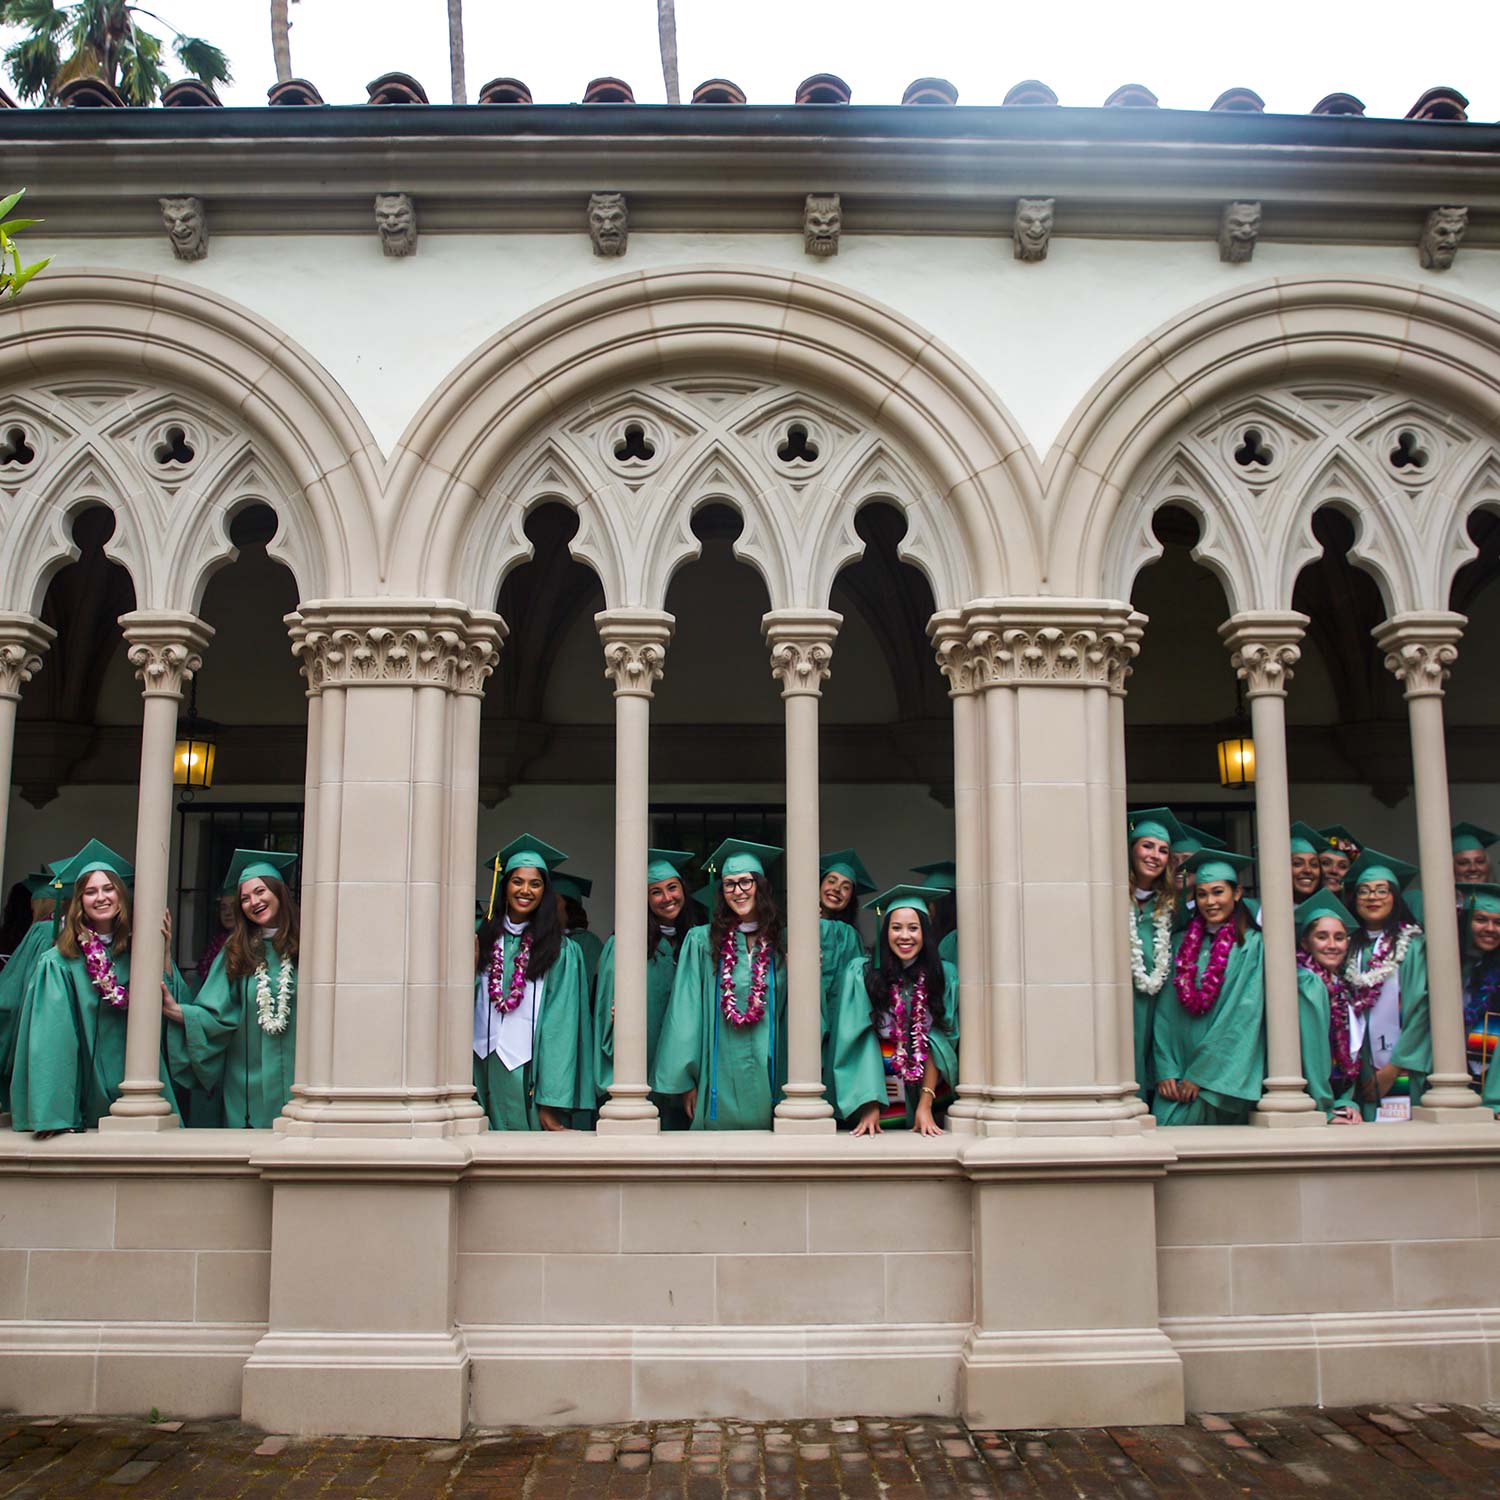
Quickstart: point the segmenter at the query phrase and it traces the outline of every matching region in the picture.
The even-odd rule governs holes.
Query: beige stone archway
[[[384,572],[399,593],[462,597],[463,553],[473,536],[475,517],[507,463],[546,421],[592,395],[670,372],[756,373],[834,396],[913,455],[937,493],[932,497],[957,527],[958,543],[933,581],[939,603],[954,606],[973,596],[1030,591],[1037,576],[1034,518],[1040,495],[1033,456],[1002,404],[963,362],[902,315],[848,290],[813,278],[766,270],[713,266],[624,276],[559,298],[499,335],[456,370],[415,418],[392,455],[388,499],[394,521]],[[667,569],[634,569],[600,526],[580,536],[581,554],[599,570],[610,608],[660,608]],[[761,565],[766,576],[796,578],[799,569],[781,557]],[[788,599],[785,607],[822,608],[827,600]]]
[[[1048,584],[1059,592],[1125,594],[1141,556],[1111,569],[1111,547],[1140,520],[1132,508],[1155,455],[1183,424],[1251,392],[1284,384],[1297,375],[1347,379],[1400,390],[1431,407],[1451,408],[1481,433],[1500,439],[1500,318],[1476,304],[1417,285],[1362,278],[1291,278],[1269,281],[1199,305],[1138,344],[1099,380],[1080,404],[1046,460],[1043,547]],[[1445,607],[1436,590],[1444,571],[1434,556],[1384,571],[1370,558],[1393,613]],[[1285,609],[1278,595],[1289,574],[1282,558],[1270,558],[1263,569],[1223,569],[1236,609]],[[1427,548],[1455,546],[1450,525],[1422,533]]]
[[[59,379],[117,377],[198,400],[245,429],[269,473],[268,500],[283,520],[270,552],[292,570],[304,598],[347,596],[376,586],[382,458],[364,422],[339,385],[306,351],[257,315],[218,294],[164,277],[105,270],[54,273],[38,280],[0,322],[0,393],[32,389]],[[133,571],[139,606],[146,610],[192,611],[214,566],[234,554],[222,526],[205,525],[203,513],[222,502],[224,492],[206,488],[194,507],[151,508],[149,497],[118,484],[107,498],[119,506],[118,559]],[[0,604],[27,611],[39,601],[47,570],[73,555],[64,518],[53,516],[49,525],[11,528],[0,556]],[[39,495],[53,482],[43,473]]]

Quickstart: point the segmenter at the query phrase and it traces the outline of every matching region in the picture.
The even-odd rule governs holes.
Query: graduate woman
[[[55,944],[38,962],[22,1003],[17,1033],[11,1104],[14,1128],[43,1135],[95,1127],[118,1096],[125,1069],[126,1029],[130,967],[131,907],[128,884],[133,872],[131,865],[95,839],[77,855],[52,869],[70,895]],[[172,994],[181,1000],[188,992],[174,965],[167,980]],[[178,1109],[164,1059],[161,1072],[166,1100]]]
[[[566,1131],[571,1112],[595,1107],[587,970],[580,948],[564,934],[550,872],[567,858],[561,851],[527,834],[501,849],[489,866],[494,873],[489,913],[478,933],[473,1041],[476,1093],[493,1129]]]
[[[1186,840],[1186,831],[1167,807],[1143,809],[1130,815],[1127,826],[1131,887],[1127,924],[1133,991],[1133,1017],[1135,1077],[1140,1097],[1150,1102],[1154,1081],[1152,1044],[1155,1009],[1172,998],[1173,937],[1187,916],[1172,864],[1172,848]]]
[[[1495,1066],[1496,1047],[1500,1044],[1500,884],[1476,883],[1458,887],[1464,905],[1463,930],[1463,999],[1469,1073],[1474,1086],[1480,1090],[1484,1104],[1500,1114],[1500,1066]]]
[[[1304,822],[1293,822],[1290,829],[1291,873],[1294,899],[1299,904],[1308,901],[1316,892],[1324,887],[1322,856],[1334,848],[1328,839]]]
[[[658,1044],[673,988],[679,953],[689,930],[697,923],[696,911],[687,894],[683,873],[694,857],[687,851],[649,849],[647,869],[647,958],[646,994],[647,1079],[653,1077]],[[613,1080],[615,981],[615,939],[613,933],[605,942],[599,962],[595,1002],[595,1088],[600,1101],[606,1098]],[[688,1129],[689,1121],[678,1098],[656,1097],[662,1130]]]
[[[693,1130],[770,1129],[786,1076],[786,979],[781,920],[766,871],[783,855],[779,848],[733,839],[723,843],[704,865],[714,880],[711,922],[689,932],[680,952],[672,996],[657,1048],[653,1085],[657,1094],[678,1096]]]
[[[0,1113],[8,1112],[11,1080],[14,1068],[16,1039],[22,1002],[40,958],[53,946],[60,921],[54,889],[55,878],[45,871],[27,877],[24,885],[29,894],[29,926],[0,972]]]
[[[1309,1092],[1332,1124],[1358,1124],[1363,1116],[1355,1097],[1361,1074],[1361,1052],[1352,1039],[1353,1014],[1364,1002],[1344,976],[1351,936],[1358,923],[1333,893],[1321,888],[1297,906],[1295,914],[1302,1065]]]
[[[589,986],[594,986],[604,943],[589,927],[589,918],[583,903],[591,894],[593,881],[588,878],[568,872],[553,872],[552,884],[559,901],[560,917],[565,935],[577,944],[583,957]]]
[[[881,919],[873,958],[858,958],[846,968],[835,1029],[834,1100],[837,1113],[853,1122],[853,1135],[874,1135],[885,1129],[910,1129],[927,1136],[943,1133],[935,1113],[940,1096],[952,1091],[957,1075],[958,1023],[958,976],[956,967],[940,958],[931,925],[928,888],[902,884],[868,902]]]
[[[181,1004],[164,996],[165,1039],[174,1080],[182,1094],[197,1088],[220,1099],[216,1125],[229,1128],[270,1129],[290,1098],[294,1080],[300,913],[285,879],[298,856],[270,851],[235,849],[221,892],[233,901],[233,919],[226,939],[196,996]]]
[[[1490,846],[1500,842],[1500,835],[1479,825],[1469,822],[1460,822],[1452,827],[1452,860],[1455,883],[1471,885],[1490,883],[1494,877],[1487,851]]]
[[[1419,1104],[1432,1063],[1425,938],[1400,894],[1417,873],[1415,867],[1367,847],[1348,874],[1344,895],[1353,894],[1353,910],[1358,921],[1345,974],[1365,1005],[1353,1018],[1354,1046],[1365,1050],[1374,1074],[1361,1095],[1370,1117],[1381,1100],[1409,1098],[1412,1105]]]
[[[1354,861],[1359,858],[1361,847],[1355,836],[1344,825],[1332,825],[1317,831],[1329,846],[1319,852],[1319,862],[1325,888],[1342,894],[1345,881]]]
[[[820,925],[822,1072],[826,1096],[833,1098],[832,1059],[832,1029],[846,968],[864,953],[858,925],[858,897],[874,894],[876,886],[855,850],[846,849],[823,855],[820,860]]]
[[[1205,850],[1191,856],[1184,868],[1196,910],[1178,939],[1173,968],[1174,994],[1157,1007],[1153,1032],[1153,1065],[1156,1082],[1152,1111],[1161,1125],[1244,1124],[1261,1095],[1265,1068],[1263,953],[1261,934],[1244,902],[1241,879],[1253,860],[1227,851]]]

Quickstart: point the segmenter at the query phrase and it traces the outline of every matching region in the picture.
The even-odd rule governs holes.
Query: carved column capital
[[[1139,611],[1133,611],[1123,630],[1123,647],[1116,657],[1115,668],[1111,674],[1108,686],[1111,696],[1123,698],[1127,693],[1127,679],[1134,672],[1133,660],[1138,656],[1148,620],[1147,616]]]
[[[932,616],[928,628],[939,670],[947,680],[950,697],[968,696],[978,691],[979,654],[969,639],[969,630],[961,611],[940,611]]]
[[[1457,657],[1457,645],[1468,622],[1466,616],[1449,611],[1399,613],[1376,627],[1372,633],[1380,649],[1385,652],[1385,665],[1402,683],[1406,699],[1441,695],[1450,670]]]
[[[31,615],[19,612],[0,612],[0,698],[19,699],[21,687],[41,668],[44,654],[55,638],[55,631]]]
[[[458,692],[479,693],[497,657],[497,648],[506,628],[498,616],[471,612],[452,601],[393,599],[312,602],[301,606],[299,624],[291,628],[293,652],[301,657],[311,694],[331,688],[366,687],[439,687]]]
[[[142,685],[142,696],[180,699],[184,686],[202,666],[202,656],[214,634],[213,629],[196,616],[181,612],[140,610],[120,615],[119,620],[127,645],[127,657]]]
[[[1127,641],[1126,630],[1132,611],[1128,605],[1109,601],[1037,598],[1016,600],[990,600],[971,606],[965,611],[978,686],[1034,686],[1113,687],[1139,648]]]
[[[1231,655],[1231,664],[1238,678],[1246,683],[1246,697],[1273,696],[1284,697],[1295,666],[1300,659],[1300,645],[1309,622],[1308,616],[1295,612],[1249,611],[1235,615],[1219,627],[1219,633]]]
[[[844,617],[834,611],[782,610],[769,612],[762,619],[763,634],[770,648],[772,676],[781,683],[782,697],[821,696],[821,685],[830,675],[832,650]]]
[[[604,650],[605,676],[614,682],[614,696],[652,698],[655,683],[664,675],[665,653],[675,628],[675,618],[669,614],[641,609],[619,609],[599,612],[594,617]]]

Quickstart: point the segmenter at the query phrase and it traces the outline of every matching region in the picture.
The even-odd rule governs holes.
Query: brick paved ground
[[[1281,1410],[1227,1418],[1199,1415],[1185,1427],[970,1434],[948,1422],[860,1420],[760,1425],[730,1422],[667,1423],[556,1431],[512,1430],[474,1436],[460,1443],[270,1438],[231,1423],[146,1423],[96,1419],[0,1420],[0,1500],[46,1500],[59,1496],[223,1497],[227,1500],[478,1500],[514,1496],[530,1500],[937,1500],[981,1500],[1011,1496],[1201,1500],[1220,1497],[1309,1495],[1381,1500],[1412,1496],[1500,1496],[1500,1412],[1420,1404],[1345,1410]]]

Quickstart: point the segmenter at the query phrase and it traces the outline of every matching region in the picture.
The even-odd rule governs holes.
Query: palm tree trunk
[[[680,104],[680,93],[675,13],[675,0],[657,0],[659,40],[663,72],[668,104]]]
[[[288,81],[293,77],[291,60],[289,34],[290,29],[289,8],[290,0],[271,0],[270,11],[273,52],[278,83]]]
[[[449,36],[452,104],[467,104],[464,41],[462,11],[462,0],[447,0]]]

